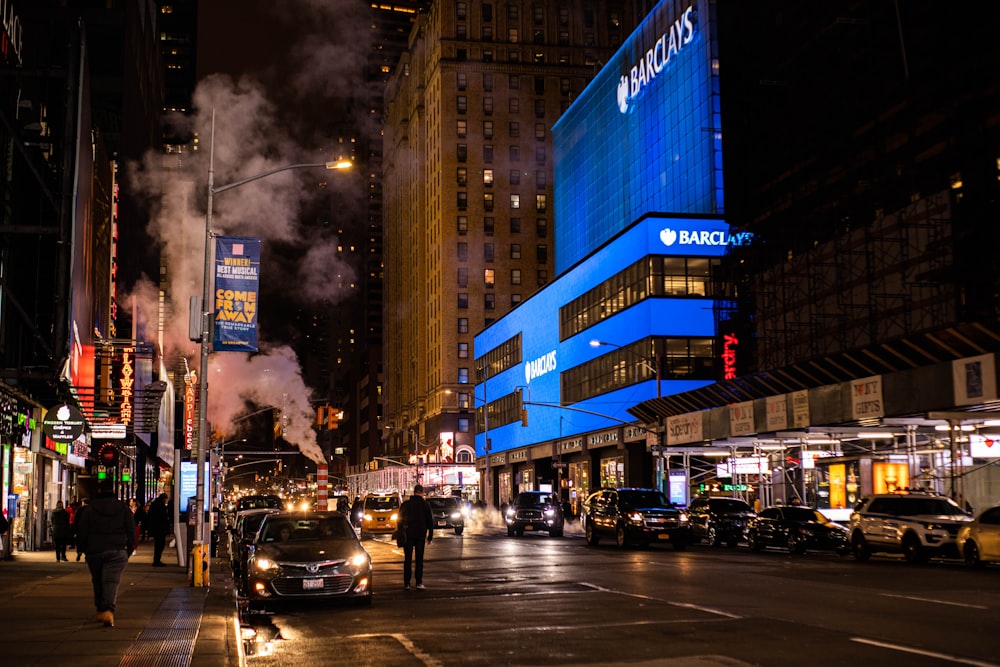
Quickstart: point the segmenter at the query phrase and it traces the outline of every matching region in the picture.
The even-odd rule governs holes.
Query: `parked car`
[[[746,540],[746,532],[748,524],[756,515],[752,507],[742,499],[727,497],[702,497],[692,501],[688,510],[693,541],[705,540],[713,546],[719,546],[723,543],[730,547],[736,547],[738,543]]]
[[[908,562],[923,562],[933,556],[959,556],[957,538],[960,528],[973,521],[973,517],[948,497],[929,493],[905,493],[878,494],[864,497],[851,513],[849,529],[854,556],[860,561],[868,560],[873,553],[901,553]]]
[[[851,550],[848,531],[845,527],[832,521],[815,509],[802,506],[774,506],[762,510],[755,518],[751,519],[747,531],[747,542],[752,550],[758,551],[768,546],[782,547],[794,554],[804,553],[808,550],[822,550],[833,551],[846,556]]]
[[[261,508],[237,512],[233,525],[230,530],[229,553],[231,565],[233,571],[234,581],[238,588],[245,580],[243,574],[250,546],[255,538],[257,531],[265,516],[280,511],[272,508]]]
[[[957,537],[957,544],[958,550],[968,565],[977,566],[987,562],[1000,562],[1000,505],[983,511],[975,520],[964,525],[960,528]]]
[[[427,501],[431,508],[434,518],[434,529],[453,529],[456,535],[461,535],[464,530],[464,521],[463,502],[460,497],[450,496],[440,496],[436,497],[428,497]]]
[[[252,607],[267,607],[269,603],[287,600],[347,598],[366,605],[372,602],[372,562],[348,519],[340,513],[325,511],[271,513],[265,516],[249,549],[244,592]]]
[[[564,530],[564,519],[561,501],[555,494],[539,491],[529,491],[519,493],[507,508],[504,516],[508,536],[521,536],[526,531],[547,531],[551,537],[562,537]]]
[[[361,534],[392,533],[396,530],[401,503],[400,496],[396,493],[382,493],[378,494],[367,494],[363,500],[363,511],[361,525]]]
[[[588,545],[598,545],[602,536],[613,537],[620,548],[632,544],[646,545],[653,542],[668,542],[677,550],[685,549],[691,540],[688,516],[686,512],[671,505],[660,491],[654,489],[636,488],[601,489],[587,497],[583,504],[582,520]]]

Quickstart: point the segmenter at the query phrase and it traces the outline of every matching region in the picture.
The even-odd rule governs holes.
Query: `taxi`
[[[390,493],[371,493],[366,495],[363,500],[363,509],[361,529],[362,534],[369,534],[392,533],[396,530],[400,512],[401,500],[398,493],[392,492]]]

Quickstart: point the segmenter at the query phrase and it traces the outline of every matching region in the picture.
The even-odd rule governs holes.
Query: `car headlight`
[[[462,513],[457,511],[452,513],[451,512],[450,518],[453,520],[457,520],[461,518],[462,518]]]
[[[254,568],[260,571],[272,571],[278,569],[278,563],[266,557],[258,557],[254,559]]]
[[[367,553],[360,552],[353,555],[350,560],[350,564],[356,568],[363,568],[367,566],[369,562],[369,557]]]
[[[507,516],[510,517],[514,517],[517,511],[513,508],[508,508],[506,512]]]
[[[398,519],[398,514],[399,513],[393,512],[390,517],[391,520],[393,521],[397,521]]]
[[[644,518],[642,514],[638,512],[634,512],[628,515],[629,522],[638,525],[642,525]]]
[[[373,519],[372,515],[371,514],[366,512],[363,515],[364,520],[368,521],[372,521]]]
[[[689,521],[689,517],[687,513],[681,512],[678,518],[680,523],[686,523]]]
[[[551,517],[555,515],[556,514],[556,510],[552,508],[546,508],[544,511],[544,515],[547,517]]]

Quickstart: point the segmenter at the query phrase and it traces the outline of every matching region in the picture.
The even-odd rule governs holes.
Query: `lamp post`
[[[348,169],[351,165],[350,161],[342,160],[328,162],[295,164],[272,169],[227,185],[216,187],[214,183],[214,141],[215,113],[213,108],[210,144],[210,157],[207,186],[203,288],[200,307],[201,321],[200,339],[201,351],[199,374],[199,404],[197,449],[195,453],[197,460],[196,500],[195,539],[200,540],[202,545],[209,544],[210,536],[206,528],[209,524],[209,507],[205,500],[206,457],[208,453],[208,422],[207,418],[208,384],[207,380],[208,358],[211,351],[211,317],[213,309],[211,305],[212,272],[212,219],[214,195],[283,171],[302,168]],[[195,585],[208,586],[208,560],[204,559],[202,567],[204,573],[195,573]]]
[[[647,357],[637,354],[630,349],[617,344],[596,340],[590,340],[591,347],[608,346],[620,349],[638,358],[640,363],[648,370],[652,371],[655,377],[657,398],[661,398],[661,365],[658,351],[656,351],[652,367]],[[657,425],[657,451],[654,463],[654,488],[662,490],[662,485],[664,462],[664,431],[662,419],[659,419]]]

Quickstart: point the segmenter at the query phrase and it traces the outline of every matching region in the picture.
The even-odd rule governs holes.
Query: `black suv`
[[[431,508],[434,519],[434,529],[453,529],[456,535],[461,535],[464,530],[464,516],[462,503],[460,498],[453,496],[427,497],[427,502]]]
[[[756,513],[748,503],[740,499],[727,497],[704,497],[693,500],[688,509],[692,535],[696,542],[703,539],[713,546],[719,546],[723,543],[730,547],[735,547],[740,542],[746,540],[746,532],[750,521],[756,517]]]
[[[690,541],[690,534],[687,514],[668,503],[664,495],[655,489],[635,488],[600,489],[584,500],[582,517],[588,545],[597,545],[602,535],[614,537],[619,547],[624,547],[630,544],[648,544],[655,541],[667,541],[677,550],[685,549]]]
[[[520,492],[507,508],[504,516],[508,536],[521,536],[524,531],[547,531],[551,537],[559,537],[563,535],[564,529],[564,518],[562,505],[558,497],[552,493],[537,491]]]
[[[973,517],[948,497],[929,493],[894,493],[869,496],[862,499],[851,514],[849,527],[851,543],[856,559],[866,561],[873,552],[901,553],[908,562],[922,562],[933,556],[958,557],[957,536],[960,528],[973,521]]]

